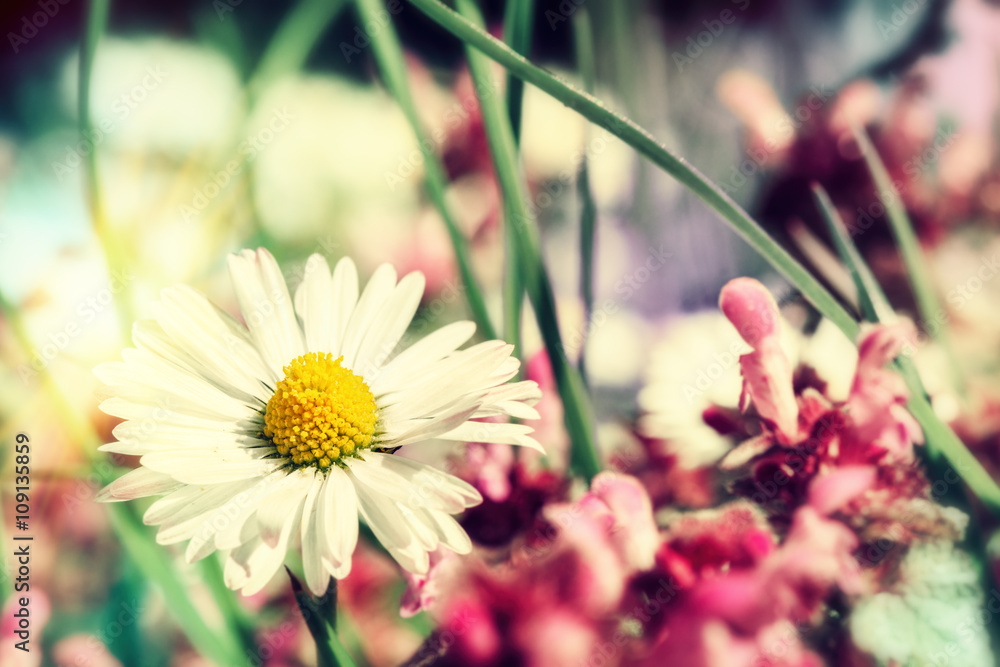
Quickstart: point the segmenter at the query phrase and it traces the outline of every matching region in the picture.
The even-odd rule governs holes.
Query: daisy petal
[[[265,248],[255,252],[247,250],[229,257],[229,269],[239,305],[252,339],[274,377],[282,377],[284,364],[304,353],[304,344],[299,326],[296,320],[287,287],[273,256]]]
[[[183,485],[169,475],[144,468],[137,468],[127,473],[108,485],[96,495],[96,500],[102,502],[113,502],[129,500],[172,492],[179,488]]]

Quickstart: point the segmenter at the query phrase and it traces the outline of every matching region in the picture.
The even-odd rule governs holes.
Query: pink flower
[[[909,396],[903,378],[897,373],[885,368],[915,336],[914,327],[900,324],[889,327],[871,327],[863,332],[859,345],[859,361],[850,396],[845,407],[851,417],[853,437],[863,448],[861,455],[876,448],[887,453],[886,461],[911,462],[913,458],[912,443],[923,443],[923,435],[920,426],[904,407]]]
[[[798,409],[792,384],[792,370],[790,362],[781,346],[780,337],[781,320],[777,305],[768,291],[758,281],[747,278],[738,278],[729,282],[722,290],[719,303],[721,309],[743,338],[755,350],[739,357],[744,380],[742,406],[753,404],[763,422],[773,429],[777,440],[783,444],[792,444],[798,437]]]
[[[669,579],[681,587],[678,598],[647,624],[647,634],[657,638],[647,665],[670,663],[704,667],[762,664],[799,667],[823,664],[804,644],[797,629],[807,630],[821,620],[821,605],[837,587],[849,593],[859,590],[859,577],[851,555],[858,542],[853,533],[841,523],[824,518],[808,506],[796,512],[789,532],[783,544],[777,545],[762,515],[749,504],[738,502],[719,510],[688,515],[674,524],[657,559]]]

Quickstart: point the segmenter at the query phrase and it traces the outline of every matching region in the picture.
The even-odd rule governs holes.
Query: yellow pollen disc
[[[343,357],[333,359],[331,354],[313,352],[298,357],[284,368],[285,378],[278,383],[274,394],[266,405],[264,435],[272,441],[281,455],[287,457],[297,466],[311,465],[325,470],[342,458],[370,445],[377,421],[377,408],[374,397],[363,379],[341,366]]]

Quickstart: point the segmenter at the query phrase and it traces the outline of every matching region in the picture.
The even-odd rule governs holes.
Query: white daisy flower
[[[141,456],[141,465],[100,491],[99,500],[120,501],[161,494],[144,515],[146,524],[160,526],[156,539],[164,545],[188,541],[185,557],[191,563],[218,550],[225,555],[225,584],[248,595],[261,590],[280,567],[289,548],[301,548],[306,583],[317,596],[325,591],[330,578],[347,576],[358,537],[358,515],[397,561],[410,572],[427,572],[428,554],[440,545],[468,554],[472,543],[452,515],[481,502],[481,494],[462,480],[422,463],[393,454],[396,448],[435,439],[505,443],[541,448],[522,424],[475,421],[487,417],[539,418],[532,406],[541,396],[535,382],[509,382],[520,368],[509,344],[492,340],[458,350],[475,332],[472,322],[451,323],[392,356],[419,306],[425,278],[415,271],[399,280],[390,264],[379,266],[361,294],[353,261],[343,258],[332,273],[320,255],[310,257],[293,303],[274,257],[263,249],[231,256],[228,265],[245,326],[211,303],[202,293],[182,285],[163,290],[152,319],[135,323],[132,348],[123,351],[123,362],[104,363],[94,371],[107,387],[101,410],[126,420],[113,430],[117,441],[103,446],[102,451]]]

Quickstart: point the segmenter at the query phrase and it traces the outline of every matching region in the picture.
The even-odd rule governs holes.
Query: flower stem
[[[929,277],[930,275],[920,244],[896,186],[892,181],[884,164],[864,129],[859,127],[853,127],[854,134],[887,214],[891,230],[903,261],[917,305],[920,317],[932,335],[943,347],[950,363],[953,384],[960,395],[964,393],[964,383],[959,363],[950,342],[946,327],[937,325],[944,310]]]
[[[340,641],[335,629],[336,621],[335,616],[337,592],[336,582],[332,579],[326,595],[316,598],[304,588],[298,579],[286,566],[286,571],[289,577],[296,602],[316,646],[319,667],[355,667],[355,663]]]

